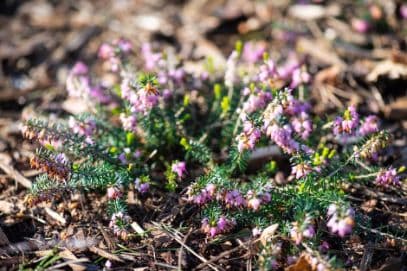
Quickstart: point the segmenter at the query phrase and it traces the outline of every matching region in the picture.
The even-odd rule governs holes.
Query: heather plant
[[[39,143],[38,151],[31,161],[31,166],[44,172],[36,181],[27,200],[29,204],[55,199],[73,191],[83,192],[94,191],[108,195],[107,209],[111,220],[109,226],[118,237],[126,239],[132,236],[129,226],[132,219],[126,208],[126,194],[133,189],[139,197],[154,197],[156,191],[177,192],[185,204],[195,205],[198,211],[188,226],[200,228],[209,240],[225,237],[248,227],[252,236],[263,240],[259,250],[259,266],[263,269],[279,268],[286,262],[291,262],[303,251],[307,252],[314,269],[323,270],[334,267],[337,263],[326,253],[329,247],[326,237],[347,238],[360,222],[368,225],[368,221],[358,221],[358,214],[347,200],[344,188],[349,184],[360,181],[384,190],[400,185],[402,168],[382,167],[381,154],[391,140],[390,134],[381,129],[378,116],[360,117],[354,104],[334,116],[321,118],[312,113],[312,105],[308,99],[311,77],[303,60],[293,55],[285,61],[272,60],[264,46],[252,42],[238,43],[222,68],[216,67],[210,57],[199,71],[189,71],[178,58],[168,52],[156,53],[150,44],[143,44],[140,53],[145,62],[141,68],[131,64],[132,55],[137,53],[129,41],[121,39],[101,46],[98,55],[105,73],[114,74],[115,82],[104,81],[102,77],[94,77],[86,64],[79,62],[72,69],[67,79],[66,88],[70,97],[80,99],[87,104],[89,112],[55,120],[40,118],[27,120],[22,130],[25,137]],[[271,224],[276,229],[272,235],[268,229]]]

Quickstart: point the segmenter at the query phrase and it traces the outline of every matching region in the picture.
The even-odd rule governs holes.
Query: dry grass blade
[[[123,262],[123,260],[118,256],[108,252],[95,246],[93,246],[89,248],[90,251],[96,254],[97,254],[102,257],[113,261],[119,262]]]
[[[153,225],[157,227],[160,231],[162,231],[171,237],[177,242],[181,245],[192,254],[204,263],[206,263],[209,261],[197,253],[191,248],[185,244],[178,234],[178,233],[176,230],[172,229],[167,226],[159,224],[160,223],[153,222]],[[211,264],[208,263],[208,266],[213,270],[220,270],[220,269]]]

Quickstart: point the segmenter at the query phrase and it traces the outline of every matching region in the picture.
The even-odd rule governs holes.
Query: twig
[[[10,177],[19,183],[26,188],[31,188],[32,184],[33,183],[22,175],[5,161],[1,155],[0,157],[0,168]]]
[[[386,237],[400,241],[403,243],[407,243],[407,239],[405,239],[395,236],[391,234],[382,232],[376,229],[371,229],[362,225],[359,224],[358,227],[360,227],[360,228],[368,231],[372,233],[377,234],[381,236]]]
[[[182,256],[184,248],[184,246],[181,246],[180,251],[179,249],[178,262],[178,270],[181,271],[182,269]],[[185,236],[183,240],[183,243],[186,243],[187,239],[191,233],[192,231],[192,227]]]
[[[67,224],[66,223],[66,219],[64,218],[59,214],[53,210],[48,207],[47,208],[46,206],[45,211],[50,217],[59,222],[63,225]]]
[[[48,271],[47,270],[51,271],[52,270],[56,270],[62,267],[64,267],[68,265],[71,265],[85,262],[89,262],[89,259],[85,258],[81,258],[81,259],[67,261],[53,266],[46,269],[44,270]]]
[[[155,222],[152,223],[159,229],[170,236],[177,242],[181,245],[192,254],[200,260],[205,263],[209,261],[202,256],[197,253],[183,242],[180,238],[177,233],[173,233],[169,230],[170,229],[164,226],[166,225],[161,225]],[[213,270],[220,270],[214,266],[210,264],[207,265]]]
[[[225,251],[221,253],[215,257],[212,258],[206,262],[199,264],[196,268],[196,270],[202,269],[206,266],[219,260],[220,259],[225,257],[237,251],[243,247],[246,246],[244,245],[248,243],[252,240],[249,241],[245,243],[240,243],[239,246],[236,247],[229,250]]]

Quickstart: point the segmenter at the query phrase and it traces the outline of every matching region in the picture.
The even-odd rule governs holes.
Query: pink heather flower
[[[81,97],[86,97],[89,93],[91,88],[90,83],[90,79],[88,75],[88,67],[82,62],[77,62],[73,67],[68,76],[66,82],[66,88],[69,96],[78,98]]]
[[[186,172],[186,163],[182,161],[180,162],[174,163],[172,166],[172,171],[177,174],[179,178],[182,178],[183,176]]]
[[[251,122],[247,121],[245,121],[243,125],[244,126],[243,131],[237,138],[238,143],[237,146],[239,152],[241,152],[244,150],[250,150],[254,149],[256,143],[259,139],[261,137],[261,133],[259,129],[255,128]]]
[[[182,84],[183,81],[185,77],[185,72],[183,68],[177,68],[179,69],[174,69],[169,71],[168,74],[169,78],[171,78],[175,83],[179,85]]]
[[[123,165],[129,164],[128,163],[127,156],[125,152],[122,152],[118,157],[118,158]]]
[[[300,64],[297,58],[293,55],[291,55],[285,64],[277,69],[277,73],[280,78],[286,80],[292,77],[293,72],[300,66]]]
[[[246,42],[244,45],[242,56],[243,60],[249,63],[256,63],[256,62],[261,60],[266,49],[266,47],[264,43],[254,42]]]
[[[115,56],[115,52],[113,47],[110,44],[104,43],[100,46],[98,53],[98,57],[104,60],[107,60]]]
[[[163,92],[163,97],[165,101],[168,101],[172,96],[172,92],[168,89],[164,89]]]
[[[298,164],[292,167],[292,174],[296,177],[294,178],[298,179],[302,178],[306,176],[313,171],[312,166],[308,164],[303,162],[303,163]]]
[[[151,44],[149,43],[144,43],[142,46],[141,51],[142,55],[144,58],[145,64],[145,68],[148,70],[152,70],[158,66],[158,64],[162,59],[162,54],[160,53],[153,53],[151,48]]]
[[[112,267],[112,262],[109,260],[108,259],[105,263],[105,267],[108,269],[111,269]]]
[[[293,222],[290,231],[290,235],[292,240],[298,245],[302,242],[303,238],[305,238],[309,239],[314,237],[315,235],[315,231],[314,227],[311,223],[311,217],[307,216],[306,217],[302,223],[297,222]]]
[[[384,186],[389,186],[394,185],[399,186],[400,184],[400,178],[401,177],[397,176],[397,172],[395,168],[391,167],[386,170],[381,170],[377,176],[375,181],[377,185]]]
[[[261,203],[261,199],[256,196],[253,191],[249,190],[247,193],[247,197],[248,199],[247,203],[247,207],[253,209],[255,211],[257,211],[259,209],[262,202]]]
[[[123,129],[127,131],[136,131],[137,124],[137,120],[136,116],[132,115],[127,116],[123,113],[120,114],[120,119],[122,123]]]
[[[354,213],[353,209],[350,208],[346,210],[340,209],[335,205],[331,205],[328,209],[328,217],[330,217],[327,224],[328,227],[333,234],[337,234],[341,237],[345,237],[348,234],[352,232],[352,230],[354,223]]]
[[[228,58],[227,60],[225,73],[224,80],[225,86],[229,88],[233,87],[234,84],[236,80],[236,72],[237,64],[239,56],[238,52],[234,50]]]
[[[306,238],[313,238],[315,235],[315,230],[313,226],[311,225],[309,225],[303,232],[303,236]]]
[[[123,38],[121,38],[117,40],[113,43],[119,48],[121,52],[126,53],[126,54],[131,52],[133,48],[133,47],[132,43],[128,40]]]
[[[136,180],[134,182],[135,188],[138,192],[142,194],[147,193],[150,187],[150,184],[147,182],[141,182],[141,179],[140,178],[136,178]]]
[[[378,117],[374,115],[369,115],[371,116],[366,117],[361,125],[359,129],[359,134],[363,136],[364,136],[377,132],[379,129],[379,121]]]
[[[266,192],[261,195],[261,199],[262,203],[269,203],[271,200],[271,196],[269,192]]]
[[[369,22],[363,19],[355,18],[353,18],[351,22],[352,28],[356,31],[360,33],[365,33],[370,29],[370,25]]]
[[[403,19],[407,20],[407,4],[402,4],[400,7],[400,14]]]
[[[264,64],[260,66],[260,71],[258,75],[259,80],[262,82],[266,82],[270,79],[274,78],[278,75],[275,63],[274,64],[273,60],[270,59],[266,61],[265,62]]]
[[[228,225],[228,223],[227,219],[223,216],[221,216],[217,222],[217,227],[220,232],[221,232],[227,229]]]
[[[300,135],[303,140],[306,140],[310,135],[312,131],[312,122],[308,114],[302,111],[298,117],[293,117],[291,121],[292,126],[295,132],[299,135]]]
[[[242,207],[246,205],[246,201],[239,191],[237,190],[234,190],[226,192],[224,199],[224,201],[226,205],[228,208],[232,207],[236,207],[237,208]]]
[[[109,199],[113,199],[113,200],[121,197],[122,195],[122,194],[119,188],[112,186],[114,187],[109,187],[107,190],[107,195]]]
[[[263,109],[272,98],[272,97],[271,93],[259,90],[257,90],[252,94],[251,94],[247,100],[243,105],[243,111],[248,114],[252,113],[260,109]],[[248,91],[244,90],[244,94]]]
[[[69,165],[70,162],[68,157],[63,153],[57,153],[59,154],[55,155],[55,159],[54,157],[56,163],[58,164],[65,165]]]
[[[73,133],[78,134],[85,137],[85,142],[89,144],[93,144],[94,143],[92,137],[96,131],[96,129],[97,129],[95,120],[91,119],[90,118],[82,122],[80,122],[76,121],[73,117],[70,117],[68,124],[71,129]]]
[[[328,242],[324,241],[320,244],[319,249],[319,251],[322,253],[327,253],[330,247]]]
[[[216,185],[214,184],[207,184],[205,190],[206,188],[206,190],[211,197],[213,197],[215,195],[216,191]]]
[[[210,237],[214,238],[213,237],[218,233],[218,231],[216,227],[210,227],[209,232]]]
[[[300,147],[300,144],[292,138],[292,131],[290,127],[288,126],[281,127],[276,124],[267,127],[266,132],[267,135],[285,152],[289,154],[291,154],[298,151]]]
[[[90,98],[95,99],[100,103],[103,104],[108,104],[112,101],[111,96],[110,96],[107,94],[105,92],[101,87],[97,86],[90,88],[90,90],[89,94]]]
[[[359,123],[359,116],[354,106],[349,106],[347,110],[344,112],[343,117],[337,117],[334,122],[333,125],[333,133],[336,135],[346,134],[350,135],[354,134],[356,128],[358,127]]]
[[[87,75],[89,71],[88,66],[82,62],[80,61],[76,63],[75,64],[71,71],[72,75],[78,76],[81,75]]]
[[[129,101],[131,106],[131,112],[138,113],[147,114],[153,107],[157,105],[159,100],[157,95],[150,93],[144,89],[138,89],[136,90],[134,85],[131,79],[126,74],[123,78],[121,85],[121,94],[122,98]]]
[[[295,88],[299,86],[300,85],[309,83],[311,79],[311,76],[307,72],[300,69],[301,68],[296,68],[293,72],[292,74],[290,88]]]
[[[109,227],[112,228],[115,235],[122,238],[123,240],[127,239],[128,233],[124,226],[125,225],[130,223],[130,218],[126,215],[125,215],[121,212],[117,212],[119,213],[114,213],[111,218],[111,220],[109,224]]]

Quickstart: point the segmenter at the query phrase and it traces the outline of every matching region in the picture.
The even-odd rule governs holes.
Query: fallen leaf
[[[293,264],[284,269],[286,270],[284,271],[312,271],[314,270],[311,263],[310,262],[310,256],[306,254],[302,254],[295,264]]]
[[[276,223],[271,225],[265,229],[264,229],[262,233],[261,232],[260,240],[263,246],[266,246],[267,242],[273,237],[275,233],[278,228],[279,224]]]
[[[407,78],[407,65],[400,63],[393,62],[392,60],[386,60],[378,62],[371,72],[367,75],[367,80],[370,81],[377,81],[380,76],[385,76],[391,79]]]

